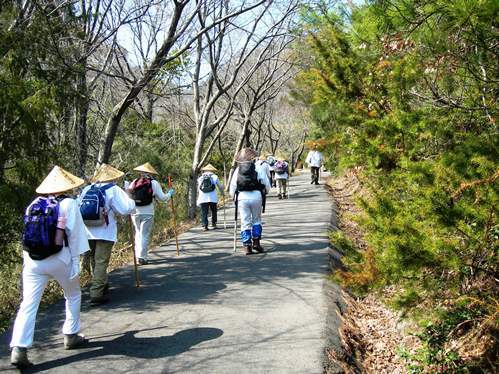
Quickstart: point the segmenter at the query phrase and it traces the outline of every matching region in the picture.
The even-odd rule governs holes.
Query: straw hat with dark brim
[[[92,183],[94,183],[101,182],[101,183],[114,181],[114,180],[118,179],[124,175],[124,172],[121,171],[107,164],[102,164],[96,171],[94,175],[91,179]]]
[[[238,163],[252,161],[258,157],[258,155],[256,151],[250,148],[244,148],[239,151],[239,152],[236,157],[236,162],[240,162]]]
[[[148,161],[146,163],[135,168],[133,170],[150,174],[154,174],[159,175],[159,174]]]
[[[214,172],[218,171],[213,165],[209,164],[207,165],[202,168],[201,167],[201,171],[208,172]]]
[[[70,191],[79,187],[85,183],[84,180],[74,175],[63,169],[58,166],[55,166],[38,187],[35,191],[39,194],[45,195],[52,194],[56,194],[65,192]]]

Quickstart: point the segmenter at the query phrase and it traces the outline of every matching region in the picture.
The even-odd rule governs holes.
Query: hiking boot
[[[88,342],[88,338],[87,340],[84,335],[80,334],[67,334],[65,335],[64,336],[64,347],[67,351],[68,350],[74,349],[80,347]]]
[[[138,261],[139,265],[147,265],[148,263],[148,261],[147,260],[143,258],[139,258]]]
[[[204,227],[204,231],[209,231],[208,225],[205,225]]]
[[[259,253],[263,253],[264,252],[264,248],[262,247],[260,243],[260,239],[253,239],[253,249]]]
[[[90,306],[98,306],[108,302],[109,301],[109,297],[106,295],[101,295],[103,296],[92,298],[90,300]]]
[[[282,199],[282,195],[280,194],[278,194],[278,199]]]
[[[249,255],[253,254],[252,249],[252,245],[245,245],[244,247],[245,251],[245,255]]]
[[[213,230],[217,229],[217,227],[216,223],[214,223],[211,225],[212,229],[215,229]]]
[[[19,368],[24,368],[32,366],[33,364],[29,361],[27,353],[27,348],[23,347],[14,347],[12,348],[11,357],[11,364]]]

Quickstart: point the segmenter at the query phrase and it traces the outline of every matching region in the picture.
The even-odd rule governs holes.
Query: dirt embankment
[[[343,290],[343,297],[346,307],[342,316],[341,338],[342,350],[328,349],[326,353],[331,362],[325,369],[325,373],[330,374],[339,372],[336,368],[340,366],[345,373],[388,373],[392,374],[407,373],[407,362],[397,354],[401,347],[413,351],[418,347],[417,338],[403,333],[402,322],[399,316],[383,304],[379,299],[379,295],[371,294],[361,298],[354,297]],[[357,175],[357,170],[350,170],[340,177],[332,177],[326,182],[335,201],[338,228],[360,249],[366,249],[366,244],[363,239],[362,230],[353,218],[362,212],[356,204],[355,199],[364,194],[361,183]]]

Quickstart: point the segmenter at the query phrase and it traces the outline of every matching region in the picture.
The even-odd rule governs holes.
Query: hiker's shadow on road
[[[216,339],[223,335],[223,331],[217,328],[203,327],[193,328],[180,331],[168,336],[150,337],[141,337],[136,335],[145,331],[156,330],[164,327],[142,330],[135,330],[127,332],[114,339],[106,341],[91,341],[84,347],[85,351],[70,351],[79,353],[39,364],[22,371],[25,373],[35,373],[71,364],[71,363],[113,355],[114,356],[119,355],[136,358],[147,359],[155,359],[178,355],[187,351],[192,347],[205,341]]]

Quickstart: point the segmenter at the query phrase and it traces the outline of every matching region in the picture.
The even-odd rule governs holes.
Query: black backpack
[[[254,160],[249,162],[244,162],[239,164],[239,169],[237,179],[237,186],[236,190],[239,192],[244,191],[255,191],[253,190],[263,191],[266,187],[261,183],[259,182]]]
[[[153,202],[153,198],[152,179],[148,177],[141,177],[136,180],[134,184],[133,189],[131,189],[131,197],[135,202],[137,206],[145,206],[150,204]]]
[[[207,193],[213,192],[214,191],[216,187],[210,175],[204,175],[199,188],[202,192]]]

